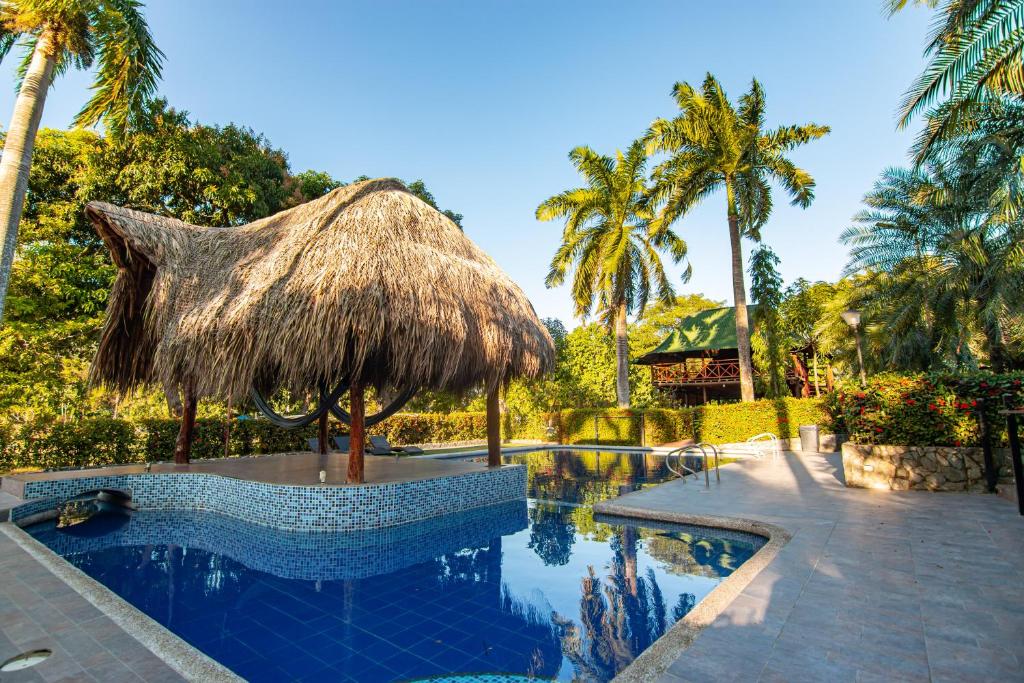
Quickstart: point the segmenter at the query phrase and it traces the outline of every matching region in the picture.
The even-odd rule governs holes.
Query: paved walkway
[[[23,652],[39,649],[50,649],[53,653],[47,660],[32,668],[0,675],[3,683],[58,681],[160,683],[183,680],[177,673],[59,578],[51,573],[6,535],[0,533],[0,624],[0,662]]]
[[[721,484],[702,494],[702,486],[677,481],[617,499],[621,505],[686,513],[741,517],[777,524],[795,534],[792,540],[671,666],[661,679],[665,683],[688,681],[857,681],[927,681],[964,683],[976,681],[1024,681],[1024,521],[1012,504],[993,495],[876,491],[844,488],[839,455],[788,455],[778,461],[749,462],[723,468]]]

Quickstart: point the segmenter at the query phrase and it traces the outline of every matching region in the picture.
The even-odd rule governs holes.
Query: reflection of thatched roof
[[[513,376],[537,376],[553,364],[553,343],[521,290],[446,217],[410,193],[398,180],[378,179],[340,188],[317,200],[238,228],[207,228],[97,202],[89,203],[86,213],[119,266],[92,378],[126,390],[146,383],[192,384],[199,395],[244,395],[253,384],[264,390],[284,387],[304,394],[322,381],[332,384],[346,377],[377,385],[464,389],[484,383],[491,387]]]

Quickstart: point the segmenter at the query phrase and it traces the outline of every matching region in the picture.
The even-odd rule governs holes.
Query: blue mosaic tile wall
[[[353,486],[306,486],[282,485],[236,479],[202,473],[155,473],[101,476],[29,482],[25,484],[24,497],[33,501],[12,509],[10,518],[15,521],[53,508],[56,503],[93,489],[112,488],[130,491],[139,509],[206,510],[260,525],[295,531],[324,532],[350,531],[388,527],[450,514],[501,502],[526,499],[526,466],[507,465],[500,468],[417,481]]]
[[[151,510],[124,517],[124,525],[95,537],[71,536],[52,527],[34,533],[36,538],[62,556],[119,547],[175,545],[228,556],[250,568],[282,578],[294,580],[350,580],[388,574],[464,548],[485,545],[493,539],[519,532],[528,527],[527,501],[519,499],[409,524],[357,532],[319,533],[280,530],[268,535],[266,528],[242,520],[203,511],[189,510]]]

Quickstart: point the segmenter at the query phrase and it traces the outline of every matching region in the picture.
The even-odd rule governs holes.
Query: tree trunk
[[[813,358],[814,386],[815,392],[815,396],[818,397],[820,396],[819,380],[818,357],[816,347],[814,347]]]
[[[194,432],[197,403],[195,392],[187,388],[184,392],[183,408],[180,428],[175,447],[174,456],[175,464],[189,464]]]
[[[358,382],[353,382],[350,387],[350,412],[351,416],[350,435],[350,450],[348,459],[347,480],[349,484],[364,484],[365,423],[365,408],[363,386]]]
[[[52,38],[48,30],[44,30],[38,40],[30,63],[17,98],[0,161],[0,323],[3,319],[4,306],[17,245],[17,233],[28,185],[33,149],[47,93],[51,83],[55,61],[52,51]]]
[[[486,420],[488,463],[488,467],[501,467],[500,413],[499,392],[498,385],[487,391],[486,406]]]
[[[616,388],[617,404],[619,408],[630,408],[630,392],[628,372],[628,361],[629,357],[627,331],[627,309],[624,301],[618,305],[616,313],[615,333],[616,337]]]
[[[994,322],[983,323],[984,332],[989,354],[989,362],[992,372],[999,373],[1005,372],[1007,361],[1001,330],[999,324]]]
[[[726,183],[728,207],[728,217],[731,253],[737,343],[738,349],[740,378],[741,398],[744,403],[755,399],[754,390],[749,321],[746,300],[741,239],[735,205],[734,192],[731,179],[727,179]]]

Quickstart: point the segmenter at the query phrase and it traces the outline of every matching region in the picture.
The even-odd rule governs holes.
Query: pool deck
[[[330,453],[321,462],[321,456],[310,452],[289,453],[198,461],[185,465],[166,463],[152,464],[151,473],[204,473],[239,479],[285,485],[319,485],[319,471],[326,470],[328,485],[346,485],[348,454]],[[364,463],[366,484],[402,483],[485,470],[486,461],[365,455]],[[146,472],[144,464],[134,464],[84,469],[15,474],[3,477],[2,492],[21,498],[25,482],[71,479],[124,474],[141,474]]]
[[[23,652],[45,648],[54,652],[48,659],[35,667],[1,675],[4,683],[59,681],[161,683],[185,680],[148,648],[138,641],[62,579],[50,571],[9,535],[6,529],[0,535],[0,621],[0,662]]]
[[[704,483],[675,481],[610,501],[618,509],[743,518],[780,526],[793,536],[778,553],[671,664],[658,680],[664,683],[707,681],[835,682],[928,681],[943,682],[1024,681],[1024,520],[1011,503],[995,495],[883,491],[845,488],[839,454],[788,454],[774,462],[768,459],[723,467],[721,484],[702,494]]]

